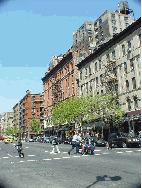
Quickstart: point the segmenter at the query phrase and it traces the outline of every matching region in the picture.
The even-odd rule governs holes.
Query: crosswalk
[[[89,157],[93,155],[74,155],[62,156],[60,155],[65,155],[68,153],[66,152],[61,152],[59,155],[58,153],[50,154],[50,152],[46,151],[44,152],[49,153],[49,158],[40,159],[27,159],[28,157],[35,157],[40,155],[25,155],[25,159],[24,157],[22,161],[22,157],[20,161],[14,161],[12,162],[11,160],[11,163],[16,163],[29,162],[44,161],[60,160],[63,159],[77,158],[84,157]],[[122,154],[126,153],[124,154],[135,152],[135,153],[137,152],[141,152],[141,149],[137,149],[139,150],[122,150],[124,151],[111,150],[111,152],[108,151],[110,150],[104,151],[106,150],[94,150],[94,154],[93,156],[107,155],[110,154]],[[19,156],[12,156],[9,154],[7,154],[8,156],[1,157],[0,160],[0,161],[8,159],[19,158]],[[54,157],[54,155],[56,155],[59,157]],[[26,158],[27,160],[25,160]]]

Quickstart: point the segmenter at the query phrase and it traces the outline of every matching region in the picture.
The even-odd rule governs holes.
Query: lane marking
[[[42,159],[45,160],[53,160],[51,159]]]
[[[119,153],[124,153],[122,152],[116,152]]]
[[[29,161],[36,161],[34,160],[26,160]]]
[[[53,158],[53,160],[60,159],[62,158]]]
[[[100,154],[93,154],[96,155],[102,155]]]
[[[10,158],[8,157],[2,157],[5,158]]]
[[[71,156],[74,157],[81,157],[79,156]]]
[[[26,155],[29,156],[37,156],[35,155]]]
[[[61,157],[64,158],[72,158],[70,157]]]
[[[132,151],[125,151],[128,152],[134,152]]]
[[[44,151],[47,152],[49,151]]]

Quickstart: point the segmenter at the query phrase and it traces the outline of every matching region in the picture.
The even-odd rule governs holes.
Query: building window
[[[131,101],[129,97],[127,101],[128,103],[128,110],[131,111]]]
[[[116,25],[116,20],[112,20],[112,24]]]
[[[66,80],[66,89],[67,87],[67,78]]]
[[[99,60],[99,69],[103,68],[101,66],[101,60]]]
[[[89,65],[89,75],[91,75],[91,67]]]
[[[138,97],[136,96],[134,96],[134,105],[135,111],[138,107]]]
[[[72,83],[74,83],[74,75],[72,73]]]
[[[99,24],[103,23],[102,22],[102,19],[99,19]]]
[[[136,89],[136,80],[134,76],[132,79],[132,83],[133,89]]]
[[[129,82],[130,81],[126,80],[126,92],[130,91],[129,90]]]
[[[103,94],[103,90],[101,90],[101,94]]]
[[[118,96],[118,84],[116,84],[115,87],[115,91]]]
[[[87,75],[87,67],[86,69],[86,77]]]
[[[96,77],[96,84],[98,84],[98,77]]]
[[[102,85],[103,87],[103,75],[101,73],[100,78],[100,82]]]
[[[113,32],[115,32],[117,29],[117,27],[111,27],[113,28]]]
[[[88,94],[88,83],[86,83],[86,91]]]
[[[110,56],[111,55],[107,54],[107,60],[110,60]]]
[[[128,17],[124,17],[124,20],[127,21],[128,21]]]
[[[97,71],[97,61],[95,64],[95,71]]]
[[[115,59],[116,59],[115,53],[115,49],[112,53],[112,58]]]
[[[90,82],[90,89],[92,92],[92,79]]]
[[[134,59],[132,59],[134,58],[130,59],[130,66],[131,72],[134,71]]]
[[[124,57],[125,53],[125,45],[122,45],[122,54]]]
[[[131,41],[128,41],[128,48],[131,48]]]
[[[127,72],[127,62],[124,62],[124,70],[126,74]]]
[[[80,78],[82,81],[82,70],[80,73]]]
[[[115,19],[113,18],[115,18],[115,14],[111,13],[111,18]]]
[[[97,92],[97,95],[99,95],[99,92]]]

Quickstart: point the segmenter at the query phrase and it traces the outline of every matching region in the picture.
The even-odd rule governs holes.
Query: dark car
[[[59,138],[58,136],[57,141],[60,145],[61,144],[64,143],[65,139],[63,138]]]
[[[102,139],[100,139],[96,141],[95,144],[97,146],[101,147],[105,147],[107,143],[107,142]]]
[[[139,137],[135,137],[132,135],[128,135],[126,145],[128,147],[140,147],[140,142],[141,142]]]
[[[112,147],[126,147],[126,138],[127,140],[126,136],[125,138],[119,133],[112,133],[109,137],[108,141],[109,145],[112,145]]]
[[[33,141],[36,142],[37,142],[37,137],[33,137]]]

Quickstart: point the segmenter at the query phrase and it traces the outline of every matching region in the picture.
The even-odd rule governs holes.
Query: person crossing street
[[[71,151],[75,148],[76,148],[76,154],[79,153],[79,148],[81,140],[80,134],[81,136],[80,132],[79,134],[77,133],[75,133],[74,137],[73,135],[72,143],[72,147],[69,151],[68,153],[70,156]]]

